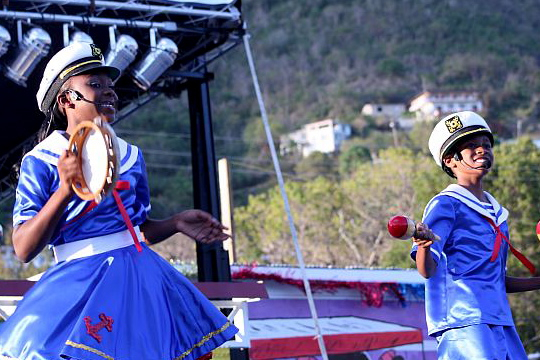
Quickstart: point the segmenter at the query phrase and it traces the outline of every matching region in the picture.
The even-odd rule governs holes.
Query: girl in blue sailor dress
[[[429,140],[430,150],[438,165],[451,176],[457,178],[457,184],[452,184],[433,198],[426,207],[422,223],[418,224],[411,253],[420,274],[426,278],[426,317],[429,334],[437,339],[438,360],[526,360],[527,356],[515,327],[506,293],[540,289],[540,277],[518,278],[508,276],[506,272],[506,260],[509,248],[534,275],[535,267],[511,245],[507,226],[508,211],[498,203],[496,199],[482,188],[482,179],[490,170],[495,159],[492,152],[493,136],[485,120],[476,113],[466,111],[450,115],[441,120],[435,127]],[[434,242],[434,234],[439,236],[440,240]]]
[[[58,93],[67,87],[73,88],[95,103],[77,102],[58,96],[59,107],[66,105],[67,130],[55,130],[24,157],[22,161],[14,211],[14,245],[17,255],[24,261],[29,261],[46,245],[51,246],[58,260],[25,295],[14,314],[0,326],[0,358],[27,360],[85,359],[96,360],[110,359],[127,360],[195,359],[203,356],[234,336],[238,330],[184,277],[143,242],[142,230],[150,243],[161,241],[178,230],[199,241],[220,241],[225,239],[222,226],[206,212],[189,210],[164,220],[149,220],[150,201],[144,161],[138,148],[119,139],[121,165],[117,191],[128,214],[139,243],[135,245],[129,227],[121,214],[113,196],[106,196],[96,207],[72,194],[70,181],[81,174],[74,155],[66,151],[68,144],[67,134],[72,130],[72,113],[109,116],[116,110],[109,107],[101,109],[99,103],[108,104],[106,100],[115,98],[109,69],[96,62],[96,67],[72,74],[68,81],[64,81]],[[71,56],[70,68],[81,59],[88,60],[84,49],[65,48],[63,56]]]

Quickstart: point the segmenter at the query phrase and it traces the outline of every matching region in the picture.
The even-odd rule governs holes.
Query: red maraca
[[[411,219],[402,215],[398,215],[393,217],[389,220],[387,225],[388,231],[390,235],[398,239],[405,240],[411,239],[415,235],[416,229],[416,223]],[[440,240],[440,237],[434,234],[436,240]]]
[[[414,234],[416,230],[416,226],[415,222],[411,219],[405,216],[398,215],[391,218],[388,222],[387,228],[390,235],[394,237],[399,239],[406,240],[410,239]]]

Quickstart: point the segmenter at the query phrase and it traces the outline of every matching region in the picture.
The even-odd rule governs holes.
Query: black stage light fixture
[[[76,31],[71,34],[69,44],[67,45],[70,45],[77,42],[94,43],[94,41],[91,36],[81,31]]]
[[[115,38],[114,33],[111,37],[111,41],[109,47],[105,56],[105,61],[106,65],[115,67],[121,70],[122,74],[126,69],[135,59],[137,55],[138,49],[138,44],[136,40],[131,36],[124,34],[119,36],[117,40]]]
[[[154,81],[158,79],[168,68],[172,66],[178,54],[178,46],[171,39],[163,37],[159,41],[155,46],[150,48],[141,61],[136,64],[131,73],[136,84],[143,90],[148,90]]]
[[[0,26],[0,57],[6,53],[9,47],[11,41],[11,37],[9,32],[2,26]]]
[[[43,29],[38,27],[34,27],[27,32],[26,32],[22,40],[19,44],[17,51],[14,57],[6,66],[4,72],[5,76],[17,84],[26,87],[26,81],[41,59],[48,55],[51,44],[51,36]]]

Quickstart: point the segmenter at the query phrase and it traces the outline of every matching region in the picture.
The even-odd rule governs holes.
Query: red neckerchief
[[[119,194],[118,194],[117,190],[125,190],[129,189],[130,185],[129,181],[119,180],[116,185],[112,193],[122,216],[134,241],[135,246],[138,252],[142,252],[142,249],[130,218],[123,204]]]
[[[500,229],[500,227],[496,225],[491,218],[485,217],[490,224],[493,228],[496,234],[496,237],[494,246],[490,261],[494,262],[497,257],[503,240],[508,243],[511,251],[529,271],[533,277],[536,273],[536,268],[525,256],[512,246],[509,240],[503,233]]]

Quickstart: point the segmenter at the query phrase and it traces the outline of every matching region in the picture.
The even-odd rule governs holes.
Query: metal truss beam
[[[49,22],[70,23],[75,23],[112,26],[149,29],[154,28],[161,30],[174,32],[178,30],[177,24],[174,22],[163,22],[143,21],[123,19],[104,18],[100,17],[82,16],[56,14],[40,13],[3,10],[0,10],[0,18],[14,19],[19,20],[37,20]]]
[[[233,5],[226,7],[227,11],[196,9],[190,6],[180,6],[182,7],[171,6],[151,5],[129,2],[106,1],[74,0],[67,1],[65,0],[47,0],[41,1],[37,0],[17,0],[20,1],[35,3],[51,4],[63,6],[79,6],[86,7],[95,6],[96,9],[120,10],[146,12],[154,14],[158,13],[176,15],[206,17],[219,18],[233,20],[240,20],[240,14]]]

